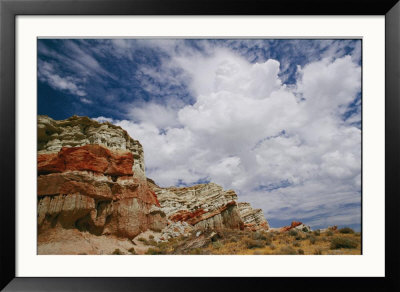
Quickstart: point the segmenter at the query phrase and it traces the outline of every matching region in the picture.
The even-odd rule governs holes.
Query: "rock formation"
[[[61,150],[62,147],[73,147],[82,146],[90,144],[102,145],[109,149],[131,151],[134,161],[132,169],[136,177],[141,176],[145,179],[145,169],[143,149],[139,141],[132,139],[124,129],[107,122],[103,123],[99,123],[86,117],[82,117],[74,116],[65,120],[56,121],[46,116],[38,116],[38,153],[55,153]]]
[[[285,226],[280,228],[279,231],[281,232],[285,232],[294,229],[296,230],[300,230],[306,232],[310,232],[311,230],[310,226],[308,226],[304,224],[301,222],[296,221],[292,221],[290,226]]]
[[[86,253],[103,253],[111,248],[104,242],[118,242],[121,249],[129,250],[132,240],[140,235],[154,231],[158,232],[157,239],[163,241],[169,238],[188,234],[196,229],[205,230],[227,228],[234,229],[267,230],[269,226],[260,209],[252,209],[249,203],[239,203],[236,193],[232,190],[226,190],[214,183],[202,184],[180,188],[174,187],[164,188],[157,186],[155,182],[146,178],[143,150],[140,142],[131,138],[125,130],[109,123],[99,123],[86,117],[74,116],[66,120],[56,121],[46,116],[38,116],[38,177],[37,181],[38,211],[38,253],[62,253],[63,249],[69,253],[82,242]],[[93,242],[93,248],[86,243]]]
[[[38,156],[38,177],[37,181],[38,209],[38,235],[39,241],[43,241],[42,237],[49,236],[49,230],[66,229],[76,229],[98,235],[112,235],[124,238],[133,238],[140,233],[149,229],[160,231],[167,225],[165,215],[161,210],[155,194],[149,187],[144,176],[144,165],[142,161],[135,164],[135,159],[143,159],[143,153],[140,143],[134,140],[121,128],[108,124],[100,124],[85,117],[75,117],[62,121],[55,121],[47,117],[39,116],[38,121],[38,143],[39,147]]]
[[[245,228],[246,228],[253,231],[260,230],[260,229],[267,230],[269,229],[269,225],[265,218],[263,213],[261,209],[253,209],[249,203],[243,202],[239,202],[238,205],[240,215],[244,223]]]
[[[202,229],[227,228],[243,229],[244,226],[237,205],[237,196],[233,190],[226,191],[219,185],[212,183],[202,184],[187,187],[177,188],[173,187],[169,188],[161,188],[153,184],[151,185],[156,194],[162,208],[169,220],[173,222],[184,221],[195,227]]]

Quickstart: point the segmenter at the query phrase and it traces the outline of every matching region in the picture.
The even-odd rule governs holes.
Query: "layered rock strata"
[[[311,230],[310,226],[308,226],[302,223],[303,222],[296,221],[292,221],[290,226],[285,226],[280,228],[279,231],[281,232],[285,232],[293,229],[302,231],[306,232],[310,232]]]
[[[151,186],[155,192],[162,209],[170,221],[175,222],[186,222],[197,228],[204,229],[227,228],[240,229],[244,229],[244,224],[239,212],[237,201],[237,196],[233,190],[226,191],[220,186],[214,183],[202,184],[189,187],[177,188],[173,187],[167,188],[161,188],[152,183]]]
[[[154,181],[146,179],[143,150],[140,142],[131,138],[125,130],[109,123],[99,123],[86,117],[74,116],[66,120],[56,121],[46,116],[38,116],[38,177],[37,181],[38,211],[38,253],[62,253],[63,246],[70,250],[76,244],[67,240],[68,234],[73,234],[74,242],[89,240],[95,244],[93,249],[86,248],[85,253],[103,253],[111,248],[106,242],[137,238],[144,234],[156,232],[160,241],[170,238],[188,234],[197,229],[215,229],[224,228],[257,230],[270,228],[260,209],[255,210],[247,203],[238,203],[236,193],[232,190],[225,190],[219,185],[211,183],[179,188],[175,187],[163,188],[156,185]],[[125,240],[121,247],[127,250],[132,247]],[[100,240],[98,235],[111,240]],[[100,249],[103,244],[105,249]]]
[[[267,230],[269,229],[269,225],[265,218],[263,213],[261,209],[253,209],[250,204],[251,203],[244,202],[240,202],[238,203],[238,207],[240,214],[240,215],[244,223],[244,227],[247,229],[254,231],[259,230]]]
[[[38,116],[38,124],[37,131],[38,139],[38,153],[55,153],[61,150],[62,147],[72,147],[83,146],[89,144],[101,145],[112,150],[124,150],[129,151],[132,155],[134,160],[133,165],[133,171],[137,177],[141,176],[145,179],[145,169],[143,148],[139,141],[132,139],[127,132],[120,127],[112,124],[108,122],[100,123],[87,117],[73,116],[65,120],[54,120],[46,116]]]
[[[159,231],[167,225],[165,215],[161,210],[155,194],[149,187],[143,176],[145,164],[139,163],[135,165],[135,157],[139,159],[143,152],[139,143],[130,138],[125,131],[118,127],[97,123],[86,118],[74,117],[64,121],[54,121],[47,117],[39,116],[38,153],[38,177],[37,181],[38,211],[38,234],[39,242],[46,242],[42,237],[49,234],[49,230],[54,230],[58,228],[69,229],[76,229],[96,235],[110,235],[126,238],[133,238],[140,233],[149,229]],[[98,141],[100,145],[84,144]],[[138,168],[143,166],[143,170],[137,176]]]

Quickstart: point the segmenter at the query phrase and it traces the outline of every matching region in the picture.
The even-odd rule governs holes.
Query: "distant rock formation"
[[[253,209],[250,204],[251,203],[243,202],[239,202],[238,205],[240,215],[244,223],[245,228],[246,228],[253,231],[260,230],[267,230],[269,229],[269,225],[265,218],[263,213],[261,209]]]
[[[195,227],[202,229],[229,228],[238,229],[244,229],[244,224],[237,206],[237,196],[233,190],[226,191],[220,186],[214,183],[202,184],[187,187],[177,188],[173,187],[167,188],[161,188],[152,183],[151,186],[157,195],[159,201],[163,211],[167,215],[168,219],[174,222],[186,222]]]
[[[292,221],[290,226],[285,226],[280,228],[279,231],[281,232],[285,232],[294,229],[296,230],[300,230],[306,232],[310,232],[311,230],[310,226],[308,226],[304,224],[301,222],[296,221]]]
[[[202,184],[180,188],[174,187],[164,188],[157,186],[155,182],[145,176],[144,154],[140,142],[133,139],[120,127],[107,123],[99,123],[86,117],[74,116],[66,120],[56,121],[46,116],[38,116],[38,150],[37,165],[38,177],[37,181],[38,211],[38,254],[72,254],[84,250],[85,253],[96,254],[108,253],[112,248],[111,244],[119,242],[118,246],[126,252],[135,245],[133,239],[146,232],[158,232],[157,238],[162,241],[172,237],[183,236],[197,229],[201,230],[227,228],[234,229],[267,230],[269,226],[260,209],[252,209],[249,203],[239,203],[236,193],[232,190],[226,190],[214,183]]]

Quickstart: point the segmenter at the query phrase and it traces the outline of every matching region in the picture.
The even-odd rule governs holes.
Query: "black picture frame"
[[[238,290],[253,289],[254,291],[275,288],[309,290],[331,289],[352,290],[356,287],[382,291],[394,291],[400,288],[400,270],[399,241],[400,237],[398,209],[400,207],[396,184],[400,176],[399,166],[400,94],[400,3],[396,0],[368,0],[364,1],[354,0],[279,0],[233,0],[229,1],[215,0],[190,1],[180,0],[55,0],[51,1],[37,0],[1,0],[0,5],[0,55],[1,91],[0,102],[0,147],[1,161],[0,174],[1,186],[0,221],[2,225],[0,245],[0,289],[7,291],[183,291],[191,290],[196,291],[223,291],[229,289]],[[21,278],[15,277],[15,213],[16,132],[15,90],[15,22],[17,15],[385,15],[385,125],[385,243],[385,277],[367,278],[290,278],[286,279],[276,278]]]

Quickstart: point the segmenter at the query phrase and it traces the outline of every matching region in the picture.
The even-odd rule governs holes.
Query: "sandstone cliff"
[[[140,142],[131,138],[125,130],[109,123],[99,123],[86,117],[74,116],[66,120],[56,121],[46,116],[38,116],[38,186],[37,190],[38,202],[38,251],[43,254],[56,253],[60,254],[65,253],[71,254],[77,246],[83,246],[79,250],[95,254],[107,253],[111,248],[106,242],[113,246],[118,246],[125,251],[139,243],[134,238],[149,232],[157,232],[157,236],[161,241],[197,230],[230,228],[229,229],[267,230],[269,227],[260,208],[254,211],[248,203],[239,203],[236,193],[232,190],[225,190],[219,185],[212,183],[180,188],[174,187],[164,188],[157,186],[155,182],[146,178],[143,150]]]
[[[121,128],[108,124],[101,124],[84,117],[72,117],[63,121],[55,121],[47,117],[38,116],[38,177],[37,181],[38,209],[38,242],[45,242],[47,237],[51,236],[63,229],[76,229],[96,235],[111,235],[124,238],[132,238],[148,229],[159,231],[167,225],[165,215],[161,210],[155,194],[149,187],[144,176],[143,150],[139,142],[134,140]],[[140,160],[135,165],[135,159]]]
[[[136,176],[145,176],[145,169],[143,149],[139,141],[132,139],[124,129],[107,122],[103,123],[99,123],[87,117],[82,117],[74,116],[64,120],[57,121],[45,116],[38,116],[38,154],[59,152],[62,147],[71,147],[82,146],[90,144],[102,145],[108,149],[121,150],[125,150],[131,152],[134,160],[133,166],[133,170]]]

